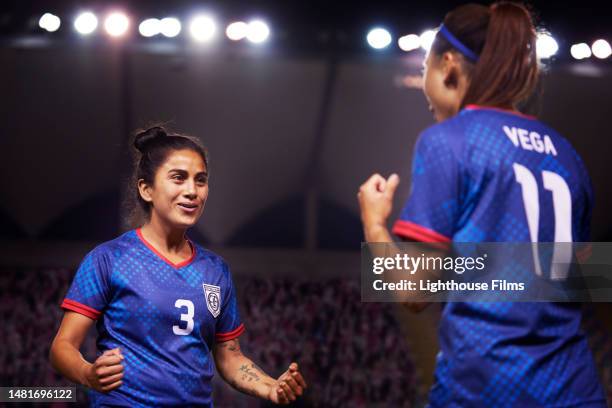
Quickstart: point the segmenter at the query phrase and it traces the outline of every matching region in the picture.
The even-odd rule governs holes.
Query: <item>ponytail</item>
[[[536,87],[539,73],[536,55],[536,34],[530,13],[523,5],[511,2],[497,2],[488,7],[475,4],[470,4],[458,7],[445,16],[443,26],[462,44],[477,55],[477,59],[464,58],[464,69],[470,80],[470,84],[462,101],[461,108],[471,104],[484,105],[508,109],[512,109],[525,100],[532,94]],[[442,35],[437,35],[431,50],[438,55],[450,50],[462,52]]]

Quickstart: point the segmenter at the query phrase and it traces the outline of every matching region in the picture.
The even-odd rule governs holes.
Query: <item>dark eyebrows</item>
[[[170,169],[167,174],[176,173],[187,177],[188,173],[186,170],[180,169]],[[203,176],[204,177],[208,177],[208,175],[207,171],[205,171],[197,173],[195,177],[199,177]]]

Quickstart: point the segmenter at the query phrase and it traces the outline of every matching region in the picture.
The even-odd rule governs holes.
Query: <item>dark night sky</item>
[[[446,12],[465,1],[425,1],[421,2],[389,0],[367,1],[331,1],[251,0],[247,1],[225,0],[204,2],[183,0],[173,1],[162,0],[146,1],[120,1],[116,2],[98,1],[58,0],[54,1],[4,1],[0,7],[0,33],[6,34],[26,31],[29,24],[44,11],[52,11],[64,17],[85,8],[102,11],[114,7],[126,9],[138,19],[171,15],[186,17],[197,9],[210,10],[224,20],[260,16],[268,20],[276,32],[285,32],[289,39],[313,35],[340,31],[351,37],[361,34],[374,25],[384,25],[396,35],[419,31],[438,24]],[[543,25],[565,41],[592,41],[596,37],[610,37],[612,15],[609,3],[588,0],[566,3],[555,1],[533,1],[529,2]]]

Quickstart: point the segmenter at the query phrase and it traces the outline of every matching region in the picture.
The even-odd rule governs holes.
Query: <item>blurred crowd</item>
[[[308,396],[301,402],[301,406],[342,407],[414,407],[416,387],[414,372],[406,342],[402,338],[392,305],[376,303],[361,303],[359,281],[332,279],[321,282],[311,281],[251,279],[243,286],[239,296],[242,306],[246,331],[240,340],[242,349],[271,375],[280,375],[292,361],[298,362],[309,385]],[[216,404],[226,404],[224,387],[216,387]]]
[[[393,305],[380,303],[361,303],[359,280],[328,279],[323,281],[278,279],[242,278],[237,282],[240,307],[247,331],[240,337],[241,349],[272,376],[279,376],[292,361],[297,361],[309,385],[309,390],[296,406],[309,407],[403,407],[420,406],[414,369],[407,343],[402,336]],[[67,269],[40,269],[34,270],[1,268],[0,276],[0,386],[48,386],[71,385],[53,370],[48,361],[49,347],[64,312],[58,307],[66,293],[74,272]],[[585,325],[608,397],[612,402],[612,339],[609,332],[589,313],[585,313]],[[236,392],[216,376],[213,385],[215,407],[258,407],[267,404]],[[84,356],[91,359],[95,356],[95,331],[91,332],[83,347]],[[78,403],[69,406],[83,406],[86,402],[86,389],[77,387]]]
[[[49,348],[64,313],[58,306],[66,293],[74,272],[68,269],[40,269],[34,270],[1,268],[0,273],[0,319],[2,323],[0,333],[0,386],[67,386],[72,384],[54,371],[50,366],[48,358]],[[86,357],[95,356],[95,333],[90,333],[83,347],[83,352]],[[86,391],[82,388],[77,388],[78,401],[86,401]]]
[[[411,406],[416,388],[408,349],[402,338],[391,307],[387,305],[360,302],[359,281],[328,280],[321,282],[252,279],[240,280],[239,303],[247,330],[240,340],[244,352],[271,374],[278,376],[286,369],[291,361],[298,361],[309,384],[308,392],[300,406],[352,407],[367,406]],[[63,313],[59,306],[71,281],[73,272],[67,269],[13,270],[5,269],[0,272],[0,318],[3,323],[0,337],[0,385],[5,386],[39,386],[70,385],[67,381],[53,371],[48,362],[48,350]],[[260,406],[262,402],[235,392],[216,376],[214,385],[215,405],[219,407]],[[82,349],[87,358],[95,357],[95,332],[93,330]],[[78,401],[86,401],[85,389],[78,387]]]

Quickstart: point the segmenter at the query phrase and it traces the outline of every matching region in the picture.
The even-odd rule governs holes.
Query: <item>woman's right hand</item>
[[[382,228],[386,228],[387,220],[392,210],[394,194],[400,181],[398,174],[393,174],[387,179],[377,173],[371,176],[368,180],[361,185],[358,194],[358,199],[360,207],[362,224],[366,233],[371,229]],[[366,241],[370,242],[368,235],[366,234]]]
[[[121,386],[124,372],[124,368],[122,364],[124,357],[118,347],[111,350],[107,350],[97,358],[93,364],[87,364],[85,376],[86,386],[100,392],[107,393]]]

